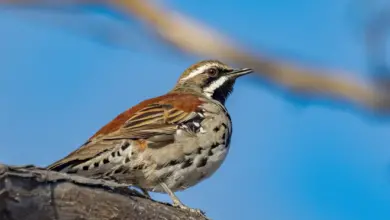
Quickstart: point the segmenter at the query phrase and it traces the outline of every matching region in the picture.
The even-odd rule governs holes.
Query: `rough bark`
[[[202,220],[206,218],[196,213],[176,208],[170,205],[145,198],[135,190],[129,189],[119,185],[106,181],[90,179],[79,176],[54,172],[31,166],[18,167],[8,166],[0,164],[0,220],[50,220],[54,219],[65,220],[77,219],[78,220],[88,220],[97,219],[102,220],[115,219],[138,220],[167,219],[180,220]]]

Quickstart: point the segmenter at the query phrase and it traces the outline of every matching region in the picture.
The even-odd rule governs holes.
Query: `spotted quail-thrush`
[[[62,172],[73,173],[87,177],[113,180],[119,183],[138,186],[147,195],[147,191],[164,192],[169,194],[175,206],[186,208],[172,192],[183,190],[196,184],[212,175],[220,166],[228,153],[232,129],[232,122],[224,104],[232,90],[236,79],[251,72],[251,69],[234,69],[219,61],[213,60],[206,60],[195,64],[190,67],[182,74],[173,90],[164,95],[144,101],[120,114],[96,133],[82,146],[64,158],[50,165],[48,169]]]

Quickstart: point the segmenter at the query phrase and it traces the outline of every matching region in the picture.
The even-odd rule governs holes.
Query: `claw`
[[[179,199],[169,188],[165,183],[161,183],[161,185],[166,192],[171,198],[173,202],[172,206],[184,210],[194,213],[206,219],[208,219],[205,215],[205,214],[202,210],[198,209],[194,209],[184,205]]]
[[[199,209],[194,209],[184,205],[180,204],[175,204],[174,202],[173,206],[180,209],[194,213],[206,219],[209,219],[205,216],[205,212]]]

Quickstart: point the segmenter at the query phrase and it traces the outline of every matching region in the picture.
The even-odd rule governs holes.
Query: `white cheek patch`
[[[203,90],[206,95],[211,98],[211,97],[214,93],[214,91],[223,85],[228,79],[228,77],[224,76],[222,77],[217,80],[213,82],[207,87]]]

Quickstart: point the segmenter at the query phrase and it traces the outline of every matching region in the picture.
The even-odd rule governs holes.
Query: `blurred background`
[[[151,30],[120,7],[95,4],[79,4],[74,0],[67,6],[0,6],[0,162],[8,164],[32,164],[46,166],[77,148],[102,126],[121,112],[145,99],[165,93],[172,88],[181,72],[194,62],[215,57],[182,52],[153,35]],[[178,194],[185,204],[205,211],[210,218],[229,220],[241,219],[298,220],[390,220],[390,180],[389,176],[390,148],[390,126],[386,116],[371,117],[353,106],[327,100],[308,99],[276,87],[260,77],[253,75],[240,78],[227,104],[234,126],[230,153],[221,168],[210,178],[192,188]],[[322,0],[249,0],[233,1],[166,0],[151,2],[178,12],[204,24],[247,48],[282,60],[286,59],[304,65],[339,70],[352,79],[367,80],[373,75],[372,58],[378,58],[368,46],[365,38],[368,24],[378,17],[389,5],[384,1]],[[168,195],[154,194],[155,200],[170,201]],[[389,47],[382,38],[381,48]]]

